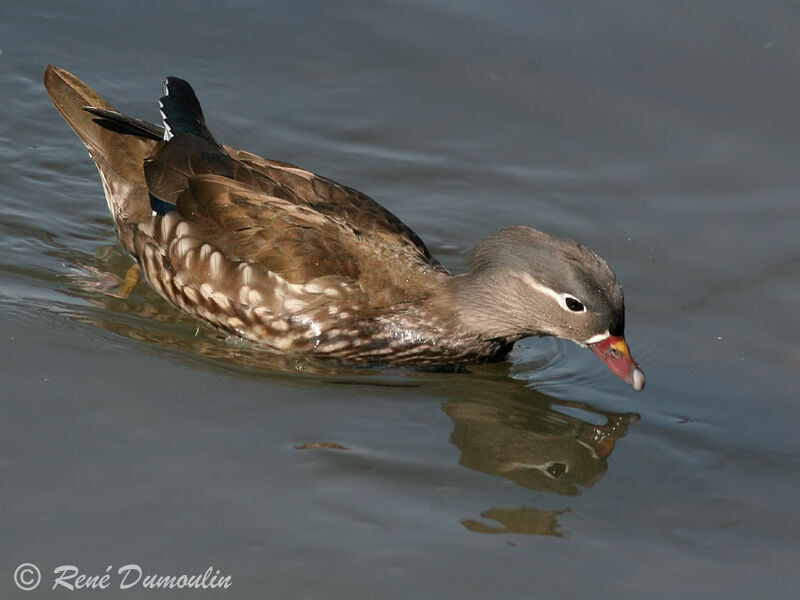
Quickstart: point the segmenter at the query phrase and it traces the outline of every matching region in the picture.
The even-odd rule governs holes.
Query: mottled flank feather
[[[204,241],[201,228],[182,219],[178,213],[173,212],[139,223],[135,237],[136,254],[153,288],[179,308],[231,333],[281,352],[311,353],[353,362],[384,362],[391,354],[392,362],[403,363],[441,362],[443,355],[453,362],[475,361],[503,350],[504,344],[493,341],[476,347],[473,340],[465,340],[465,344],[443,347],[436,342],[438,331],[427,312],[407,306],[376,310],[363,290],[350,278],[337,275],[318,276],[303,283],[292,283],[262,265],[248,261],[232,260],[215,246]]]

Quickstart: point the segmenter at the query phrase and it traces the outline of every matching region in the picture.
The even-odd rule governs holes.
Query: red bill
[[[587,345],[608,367],[614,373],[638,391],[643,390],[645,383],[645,377],[643,372],[632,358],[630,351],[623,336],[610,336],[596,343]]]

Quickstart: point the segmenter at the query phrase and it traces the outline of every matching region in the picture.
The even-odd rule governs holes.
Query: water
[[[623,3],[501,3],[159,3],[144,1],[124,6],[83,2],[32,2],[0,8],[0,369],[4,383],[0,432],[0,588],[4,597],[22,596],[11,580],[17,564],[35,562],[44,574],[41,587],[23,597],[49,596],[55,567],[72,563],[88,575],[136,562],[145,573],[198,574],[210,566],[231,577],[230,597],[336,598],[548,598],[586,595],[623,598],[796,598],[798,591],[800,469],[797,299],[800,295],[798,83],[800,7],[796,2]],[[218,140],[270,157],[295,162],[369,193],[411,226],[449,268],[463,269],[463,253],[486,234],[509,224],[524,224],[581,240],[607,258],[626,287],[628,339],[649,380],[644,393],[634,393],[585,350],[549,339],[523,341],[507,363],[477,367],[469,374],[420,373],[408,370],[345,371],[323,364],[291,362],[224,339],[175,311],[142,284],[126,301],[105,294],[131,263],[115,240],[96,171],[85,151],[51,106],[40,82],[47,62],[72,70],[125,112],[156,121],[161,78],[172,73],[193,82]],[[122,596],[114,586],[97,595]]]

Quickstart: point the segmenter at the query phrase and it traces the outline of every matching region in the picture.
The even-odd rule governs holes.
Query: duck
[[[162,126],[123,114],[72,73],[49,64],[43,82],[54,106],[85,146],[96,165],[120,243],[135,261],[134,265],[156,292],[177,308],[222,331],[279,353],[335,360],[345,364],[448,367],[504,360],[518,340],[533,336],[556,336],[592,350],[617,376],[637,390],[644,389],[645,375],[632,356],[624,335],[625,311],[621,284],[605,260],[585,245],[525,226],[510,226],[489,235],[465,255],[469,271],[454,275],[434,257],[419,236],[393,214],[365,194],[293,164],[265,158],[218,142],[210,131],[193,87],[178,77],[166,77],[159,103]]]

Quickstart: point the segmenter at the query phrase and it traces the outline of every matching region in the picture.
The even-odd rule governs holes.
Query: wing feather
[[[416,299],[433,284],[429,274],[447,274],[416,235],[394,216],[365,195],[292,165],[264,159],[233,149],[221,149],[196,136],[183,134],[176,136],[161,146],[145,164],[145,176],[150,194],[161,201],[175,205],[180,216],[199,228],[201,237],[232,259],[258,264],[294,284],[328,276],[343,277],[359,285],[376,306],[386,306]],[[393,265],[387,274],[386,264]]]

